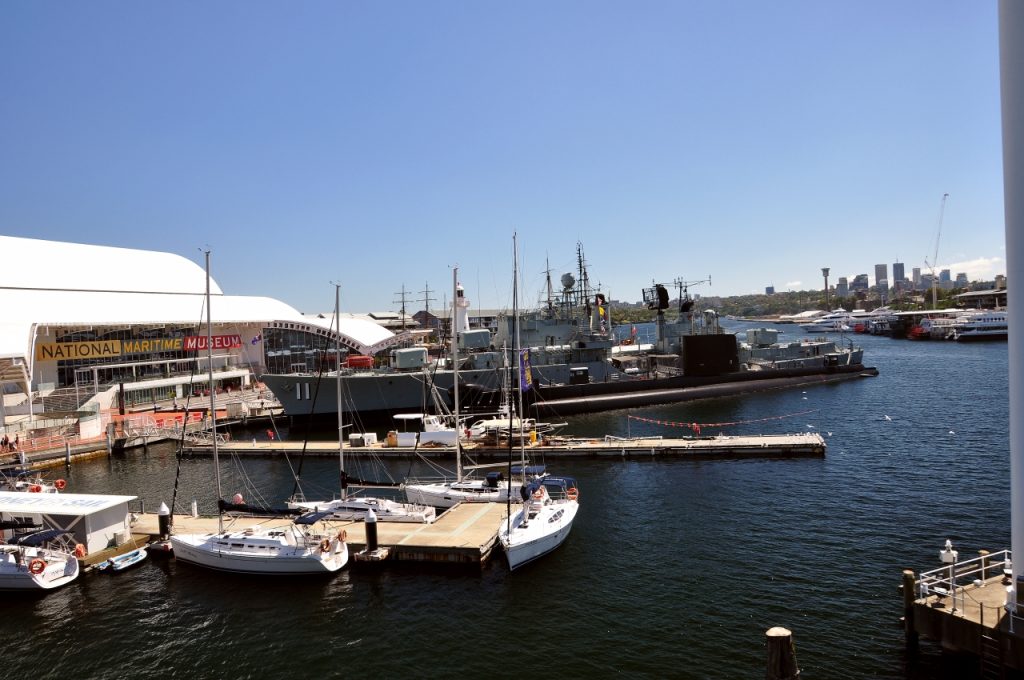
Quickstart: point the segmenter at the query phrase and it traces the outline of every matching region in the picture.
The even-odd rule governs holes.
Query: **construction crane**
[[[925,256],[925,263],[929,268],[931,273],[932,297],[932,306],[933,310],[937,309],[937,278],[935,270],[937,262],[945,204],[949,194],[944,193],[942,198],[937,233],[936,237],[934,254],[931,263]]]

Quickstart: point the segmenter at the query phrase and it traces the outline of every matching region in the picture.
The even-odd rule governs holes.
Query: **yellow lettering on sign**
[[[67,360],[84,359],[101,357],[120,356],[122,352],[121,340],[107,340],[105,341],[94,341],[63,343],[40,343],[36,349],[36,361]]]

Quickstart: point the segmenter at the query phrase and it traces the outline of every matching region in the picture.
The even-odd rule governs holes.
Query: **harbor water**
[[[38,598],[4,596],[5,677],[119,678],[140,673],[165,677],[232,678],[524,676],[736,679],[765,677],[765,630],[777,625],[792,629],[802,678],[974,678],[972,665],[945,658],[927,642],[916,657],[904,651],[899,586],[901,569],[932,570],[947,537],[963,557],[1010,547],[1007,343],[918,342],[860,335],[847,338],[866,348],[866,364],[880,369],[876,378],[714,400],[571,417],[566,431],[579,435],[691,435],[692,430],[666,423],[701,423],[701,435],[820,431],[829,446],[824,459],[703,461],[629,459],[544,461],[550,470],[578,478],[582,505],[572,533],[560,550],[510,575],[500,553],[480,570],[421,565],[354,565],[333,577],[300,579],[253,578],[216,574],[157,557],[122,575],[86,574],[76,584]],[[159,444],[60,470],[71,492],[138,495],[150,511],[171,500],[177,475],[177,512],[186,512],[194,497],[204,513],[214,509],[211,459],[176,460],[173,444]],[[299,464],[307,496],[337,488],[338,460],[274,458],[222,461],[225,495],[257,487],[273,505],[291,493]],[[419,462],[390,461],[388,473],[395,479],[426,471]],[[370,461],[349,461],[359,476],[372,476]],[[780,326],[786,338],[801,334],[798,328]]]

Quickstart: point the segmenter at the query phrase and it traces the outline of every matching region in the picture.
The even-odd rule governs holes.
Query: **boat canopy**
[[[521,497],[524,501],[529,500],[534,493],[544,486],[539,481],[535,480],[521,485],[520,492]]]
[[[17,536],[9,540],[9,544],[33,547],[41,546],[59,537],[70,534],[68,531],[61,529],[48,529],[20,536]]]
[[[514,475],[521,475],[525,474],[530,475],[544,475],[546,468],[544,465],[529,465],[525,466],[519,465],[513,465],[510,472]]]
[[[547,477],[542,480],[542,483],[546,485],[563,489],[577,487],[576,481],[574,478],[562,476],[563,477]]]
[[[218,504],[220,512],[236,512],[257,515],[283,516],[300,514],[304,511],[284,508],[269,508],[241,503],[234,503],[219,499]]]
[[[295,518],[294,523],[301,525],[312,525],[316,523],[332,516],[333,510],[327,511],[310,512]]]

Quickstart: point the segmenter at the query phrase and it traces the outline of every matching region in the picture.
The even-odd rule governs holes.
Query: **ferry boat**
[[[953,322],[948,338],[961,342],[978,341],[1004,341],[1008,339],[1008,320],[1006,311],[977,311],[959,316]]]

